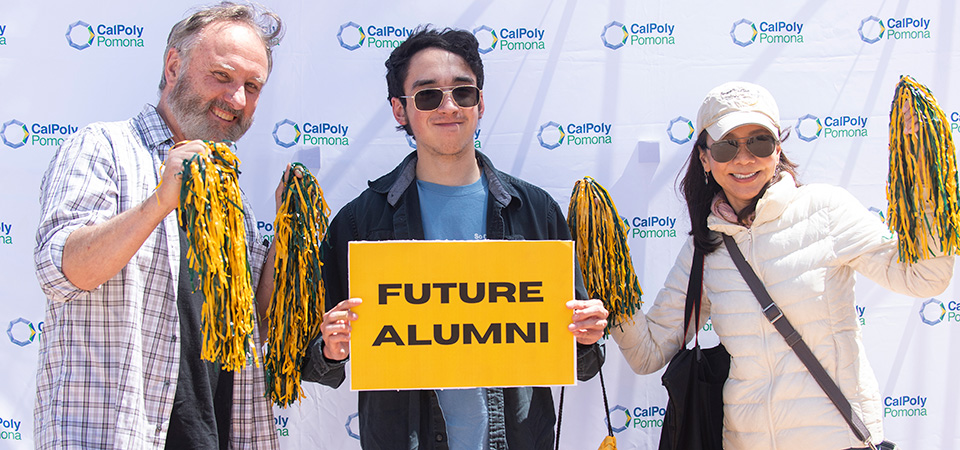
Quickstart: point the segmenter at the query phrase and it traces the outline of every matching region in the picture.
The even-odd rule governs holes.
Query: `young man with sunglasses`
[[[414,137],[417,147],[391,172],[369,183],[369,188],[338,212],[333,220],[323,250],[327,310],[321,328],[321,335],[311,344],[303,368],[303,379],[337,387],[345,380],[344,364],[349,355],[350,324],[358,315],[350,310],[363,300],[348,298],[347,243],[353,241],[425,239],[472,240],[480,239],[567,240],[571,239],[559,205],[543,190],[495,169],[487,157],[474,149],[474,135],[483,112],[483,67],[475,37],[468,31],[421,29],[395,49],[386,62],[388,96],[398,127]],[[359,393],[360,441],[365,449],[517,449],[553,447],[555,416],[551,392],[548,388],[521,387],[423,391],[376,391]],[[604,358],[599,343],[608,315],[600,300],[571,300],[566,306],[573,310],[571,329],[578,343],[578,378],[586,381],[596,374]],[[577,299],[587,298],[578,274],[576,286]]]

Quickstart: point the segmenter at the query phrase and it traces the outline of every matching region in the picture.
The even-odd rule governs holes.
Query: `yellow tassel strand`
[[[606,436],[603,440],[598,450],[617,450],[616,440],[615,436]]]
[[[642,304],[642,293],[633,266],[626,239],[626,230],[614,204],[607,191],[590,176],[575,183],[571,197],[568,213],[568,226],[575,241],[577,258],[587,291],[591,297],[601,299],[610,315],[606,332],[614,325],[631,319],[633,315]]]
[[[201,359],[221,364],[223,370],[238,371],[247,364],[248,354],[253,354],[255,365],[260,366],[251,336],[254,328],[255,310],[250,268],[247,259],[243,204],[238,179],[240,161],[225,143],[206,142],[210,155],[198,154],[184,161],[178,216],[179,223],[186,231],[190,246],[186,254],[195,289],[203,292],[205,298],[201,314],[203,337]]]
[[[317,181],[301,163],[294,163],[291,168],[275,222],[275,243],[277,254],[274,276],[275,287],[268,315],[270,323],[267,353],[265,357],[265,366],[267,373],[267,393],[275,404],[285,408],[304,395],[300,383],[301,363],[311,338],[319,334],[322,321],[324,292],[321,274],[320,244],[325,237],[330,211]],[[302,179],[294,176],[294,170],[303,175]]]
[[[890,168],[887,187],[888,213],[888,226],[897,236],[900,262],[913,262],[933,256],[936,249],[941,249],[946,254],[957,254],[960,244],[960,203],[958,199],[956,152],[949,123],[930,90],[909,76],[901,76],[892,104],[890,118]],[[912,125],[905,123],[907,113],[911,113],[919,128],[912,133],[906,133]]]

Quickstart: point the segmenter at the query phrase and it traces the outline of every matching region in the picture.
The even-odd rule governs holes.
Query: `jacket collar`
[[[783,172],[780,180],[768,188],[757,204],[756,215],[752,227],[756,227],[773,221],[780,217],[797,193],[797,187],[794,179],[788,172]],[[707,225],[710,230],[733,236],[747,229],[743,225],[731,223],[711,212],[707,220]]]
[[[369,187],[376,192],[387,195],[388,203],[395,208],[397,202],[410,186],[416,178],[417,152],[413,151],[405,157],[403,161],[392,171],[368,183]],[[520,198],[515,188],[504,180],[505,175],[495,169],[490,161],[483,153],[475,151],[479,166],[483,169],[488,181],[489,192],[497,202],[504,206],[509,205],[514,199],[519,202]]]

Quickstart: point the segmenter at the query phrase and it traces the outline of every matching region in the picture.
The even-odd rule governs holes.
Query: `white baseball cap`
[[[696,135],[700,134],[705,129],[714,140],[719,140],[733,129],[743,125],[754,124],[764,127],[779,139],[780,131],[779,110],[773,97],[765,88],[752,83],[736,81],[723,84],[712,89],[707,95],[699,109],[697,118]]]

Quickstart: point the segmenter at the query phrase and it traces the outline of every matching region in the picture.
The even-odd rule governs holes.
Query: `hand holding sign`
[[[331,360],[340,361],[346,359],[350,353],[350,334],[352,329],[351,322],[357,320],[358,315],[350,309],[361,304],[362,300],[358,298],[352,298],[344,300],[323,315],[323,321],[321,325],[321,330],[323,342],[323,351],[324,357]]]

